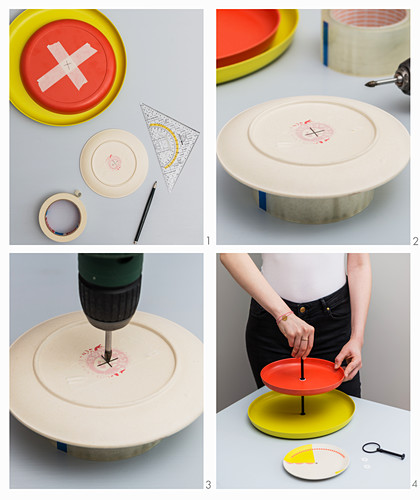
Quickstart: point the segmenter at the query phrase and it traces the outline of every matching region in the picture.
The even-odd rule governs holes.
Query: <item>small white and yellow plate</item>
[[[83,148],[80,158],[80,171],[85,182],[96,193],[109,198],[119,198],[129,195],[139,188],[146,178],[148,170],[148,155],[143,143],[132,133],[118,129],[108,129],[100,132],[91,137]]]
[[[349,457],[346,452],[334,445],[322,443],[308,444],[293,449],[284,457],[283,464],[286,471],[292,475],[302,479],[313,480],[320,480],[334,477],[345,471],[349,464]]]

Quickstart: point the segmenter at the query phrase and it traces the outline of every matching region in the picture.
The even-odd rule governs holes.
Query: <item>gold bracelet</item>
[[[288,311],[288,312],[281,315],[276,321],[277,325],[280,321],[286,321],[288,316],[295,313],[292,312],[294,311]]]

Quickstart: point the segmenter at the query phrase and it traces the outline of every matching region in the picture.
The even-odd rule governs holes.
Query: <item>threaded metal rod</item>
[[[301,375],[300,380],[304,381],[305,380],[304,373],[304,361],[302,357],[300,361],[301,363]]]
[[[304,400],[304,396],[301,396],[301,413],[299,414],[304,415],[305,415]]]

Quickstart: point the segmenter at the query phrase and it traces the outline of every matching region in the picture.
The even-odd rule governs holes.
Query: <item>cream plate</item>
[[[220,132],[217,142],[217,155],[224,169],[238,181],[258,191],[282,197],[313,199],[336,198],[369,191],[389,181],[402,171],[409,161],[409,134],[403,125],[391,115],[372,105],[346,98],[323,96],[304,96],[276,100],[257,105],[241,113],[228,122]]]
[[[113,333],[113,357],[119,358],[108,365],[103,363],[104,333],[90,325],[82,312],[75,312],[51,319],[29,330],[12,345],[10,353],[10,408],[13,415],[28,428],[55,442],[86,449],[118,450],[152,444],[183,429],[195,420],[202,412],[202,343],[193,335],[182,327],[164,318],[138,311],[128,326]]]
[[[132,194],[144,181],[148,171],[148,157],[145,147],[137,137],[127,131],[116,129],[108,129],[95,134],[85,145],[80,156],[80,170],[85,181],[92,190],[105,197],[117,198]]]
[[[283,465],[286,471],[292,475],[303,479],[312,480],[321,480],[336,476],[345,471],[349,464],[349,457],[346,452],[334,445],[321,443],[314,443],[298,447],[290,451],[285,457],[283,461]]]

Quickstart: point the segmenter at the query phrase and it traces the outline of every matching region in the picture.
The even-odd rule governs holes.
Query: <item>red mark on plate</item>
[[[108,158],[107,156],[106,162],[109,168],[110,168],[113,170],[118,170],[120,169],[122,165],[122,161],[121,158],[115,155],[110,154]]]
[[[317,144],[322,144],[330,140],[332,135],[334,134],[334,130],[328,125],[323,123],[318,122],[314,122],[311,120],[304,121],[295,123],[292,127],[296,129],[295,130],[297,137],[305,142],[309,142]]]
[[[90,371],[95,373],[95,374],[110,378],[114,376],[119,376],[126,370],[128,363],[128,355],[122,351],[113,348],[111,361],[109,363],[105,362],[104,355],[104,347],[100,344],[93,348],[84,349],[80,357],[80,363]]]

